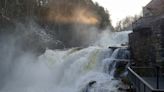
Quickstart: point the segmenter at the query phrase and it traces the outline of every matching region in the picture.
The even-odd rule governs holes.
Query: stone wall
[[[138,20],[135,24],[134,22],[133,29],[133,33],[129,34],[129,43],[131,52],[131,56],[132,60],[136,62],[136,64],[140,66],[147,65],[151,65],[155,63],[155,62],[159,62],[164,61],[163,56],[164,58],[164,17],[160,16],[162,17],[150,17],[146,19],[143,19],[145,18]]]
[[[162,15],[160,14],[164,13],[164,0],[153,0],[143,8],[143,12],[144,16],[151,16]]]

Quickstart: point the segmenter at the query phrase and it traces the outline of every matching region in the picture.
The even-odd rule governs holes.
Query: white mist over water
[[[24,54],[14,61],[18,62],[16,63],[11,63],[13,64],[9,71],[10,73],[7,77],[6,75],[5,81],[3,85],[0,89],[0,92],[84,92],[84,90],[88,84],[88,83],[92,81],[96,81],[96,84],[92,86],[94,87],[88,89],[89,92],[118,92],[117,88],[120,82],[118,80],[114,80],[112,75],[104,71],[109,71],[106,69],[104,70],[105,65],[111,61],[109,60],[114,58],[115,56],[112,50],[107,48],[109,46],[113,45],[117,46],[122,43],[128,41],[127,36],[127,34],[130,32],[112,33],[108,32],[104,31],[104,32],[101,37],[103,37],[101,39],[92,46],[85,48],[74,48],[66,50],[51,50],[47,49],[45,53],[37,58],[35,57],[31,54]]]
[[[117,46],[120,47],[122,43],[123,44],[124,44],[128,42],[128,34],[132,32],[130,31],[116,32],[112,32],[108,30],[106,30],[102,32],[98,40],[99,41],[95,41],[97,42],[93,45],[97,45],[103,47],[113,46]]]

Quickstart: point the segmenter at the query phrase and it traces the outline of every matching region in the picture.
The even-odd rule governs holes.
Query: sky
[[[152,0],[93,0],[94,2],[98,2],[100,6],[101,5],[102,6],[109,11],[113,26],[115,26],[117,22],[126,17],[127,16],[134,16],[134,15],[142,13],[142,8],[150,2]]]

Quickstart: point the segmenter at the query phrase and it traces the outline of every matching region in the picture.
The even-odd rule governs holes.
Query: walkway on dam
[[[154,89],[157,88],[157,78],[155,77],[143,77],[143,79],[147,81]],[[164,77],[160,77],[159,80],[159,89],[164,89]]]

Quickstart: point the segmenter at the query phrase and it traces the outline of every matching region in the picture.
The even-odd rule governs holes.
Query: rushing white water
[[[118,50],[114,51],[114,52],[110,49],[106,48],[108,42],[108,46],[112,44],[113,45],[117,45],[122,43],[119,42],[123,41],[123,43],[127,40],[127,36],[128,32],[123,32],[116,35],[115,33],[115,37],[110,39],[110,35],[105,34],[101,40],[100,38],[100,42],[95,43],[95,46],[91,46],[87,48],[74,48],[66,50],[51,50],[47,49],[45,53],[39,57],[37,58],[31,56],[26,54],[24,57],[24,55],[18,60],[16,60],[20,62],[13,67],[11,71],[12,71],[11,75],[6,78],[6,81],[4,85],[1,89],[0,92],[86,92],[86,90],[89,92],[118,92],[117,88],[119,84],[119,80],[115,80],[113,77],[113,73],[110,72],[114,70],[114,67],[113,69],[114,64],[111,60],[116,58],[117,53],[118,55]],[[89,88],[87,88],[88,83],[93,81],[97,82]],[[109,70],[110,66],[112,68]],[[113,39],[116,41],[111,40]]]
[[[103,47],[114,46],[120,46],[123,42],[123,44],[127,42],[128,42],[128,35],[131,31],[116,32],[111,32],[107,30],[108,31],[103,31],[98,40],[99,41],[95,41],[97,42],[93,44],[96,45]]]

